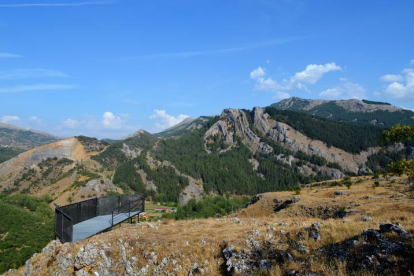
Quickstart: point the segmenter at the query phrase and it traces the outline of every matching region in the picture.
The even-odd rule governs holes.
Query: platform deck
[[[79,241],[87,238],[103,231],[109,229],[113,226],[111,225],[112,215],[101,215],[103,216],[98,216],[82,222],[77,224],[73,226],[73,242]],[[114,226],[126,220],[130,218],[139,214],[139,212],[132,212],[130,213],[122,213],[118,215],[114,218]]]

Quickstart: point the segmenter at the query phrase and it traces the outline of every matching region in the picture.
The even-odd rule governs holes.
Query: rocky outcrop
[[[379,149],[370,149],[359,154],[352,154],[340,149],[333,147],[329,147],[323,142],[311,139],[284,123],[278,122],[272,119],[260,107],[255,107],[253,110],[253,122],[256,129],[264,135],[269,137],[276,142],[281,144],[285,148],[294,152],[301,151],[311,155],[317,155],[325,158],[328,162],[337,163],[346,171],[352,172],[356,174],[360,173],[369,172],[369,170],[365,165],[369,156],[377,152]],[[324,168],[323,170],[326,175],[332,174],[330,175],[337,177],[341,176],[341,173],[337,170],[331,170]]]
[[[412,236],[398,224],[381,224],[379,230],[370,229],[363,231],[363,233],[345,241],[340,243],[334,244],[328,248],[324,249],[327,254],[333,258],[342,261],[346,261],[349,271],[358,271],[362,269],[370,271],[376,274],[385,275],[411,275],[414,270],[414,248]]]
[[[123,153],[124,153],[127,158],[132,159],[137,157],[141,154],[142,150],[141,148],[135,148],[131,149],[130,146],[124,143],[122,143],[122,149],[121,149]]]
[[[102,142],[95,138],[92,138],[84,136],[78,136],[77,139],[83,146],[85,151],[88,152],[100,152],[104,150],[107,146],[108,145],[106,142]]]
[[[249,120],[246,113],[242,110],[234,109],[225,109],[220,117],[230,123],[233,131],[237,137],[241,138],[242,142],[254,152],[258,152],[257,151],[268,154],[273,152],[273,148],[265,143],[261,141],[261,140],[250,128]]]

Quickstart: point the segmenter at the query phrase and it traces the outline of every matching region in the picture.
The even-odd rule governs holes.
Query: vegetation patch
[[[13,196],[0,196],[0,216],[1,220],[0,227],[0,274],[11,268],[17,268],[24,264],[26,260],[30,258],[35,252],[40,252],[45,245],[53,238],[53,213],[48,205],[51,201],[51,198],[47,197],[38,198],[20,194]]]

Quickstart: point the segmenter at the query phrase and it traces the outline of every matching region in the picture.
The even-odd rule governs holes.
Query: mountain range
[[[294,97],[286,99],[272,105],[271,106],[278,109],[297,111],[338,121],[361,125],[374,125],[390,127],[398,123],[413,125],[414,112],[400,107],[396,107],[384,102],[377,102],[366,100],[359,100],[355,99],[347,100],[337,100],[333,101],[325,100],[312,100]]]
[[[225,109],[219,116],[205,116],[194,119],[187,119],[177,125],[158,134],[153,134],[140,130],[122,140],[102,140],[81,136],[61,140],[51,135],[9,127],[3,127],[7,136],[2,133],[1,141],[9,141],[3,146],[28,150],[0,164],[0,189],[3,194],[25,193],[40,195],[50,194],[57,203],[62,204],[94,196],[102,196],[109,193],[140,192],[159,201],[185,203],[192,198],[199,200],[206,195],[231,194],[254,194],[271,191],[291,189],[299,184],[328,179],[338,179],[348,175],[362,175],[377,171],[405,153],[403,145],[381,144],[379,140],[383,131],[394,123],[414,124],[413,112],[384,103],[356,100],[328,101],[291,98],[264,108],[255,107],[251,110],[235,109]]]

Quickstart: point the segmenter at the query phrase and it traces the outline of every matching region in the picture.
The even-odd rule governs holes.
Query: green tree
[[[411,142],[414,138],[414,126],[412,126],[397,124],[388,131],[385,131],[383,134],[382,139],[387,142],[403,143],[406,145]],[[388,170],[391,174],[400,176],[403,175],[407,175],[410,183],[414,180],[414,160],[407,154],[405,158],[400,160],[393,163],[388,166]]]

